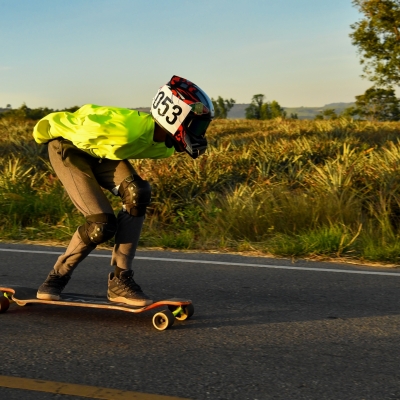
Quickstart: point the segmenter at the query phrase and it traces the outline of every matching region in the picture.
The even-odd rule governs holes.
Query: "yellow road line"
[[[0,387],[52,393],[92,398],[97,399],[122,400],[185,400],[181,398],[160,395],[148,394],[99,387],[82,385],[32,379],[4,376],[0,376]]]

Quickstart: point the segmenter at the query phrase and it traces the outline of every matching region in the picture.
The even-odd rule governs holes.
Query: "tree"
[[[74,106],[69,108],[65,108],[61,110],[55,110],[45,107],[41,107],[33,109],[29,108],[24,102],[19,108],[13,109],[7,105],[7,110],[1,113],[0,114],[0,118],[6,118],[10,117],[19,119],[23,119],[38,120],[55,111],[59,111],[74,112],[80,107],[78,106]]]
[[[76,111],[80,108],[80,106],[76,106],[78,105],[62,109],[61,111],[69,112],[72,113]]]
[[[345,108],[340,115],[340,116],[344,118],[349,119],[353,118],[359,115],[359,110],[354,106],[350,106],[352,107]]]
[[[361,63],[366,77],[380,86],[389,86],[400,83],[400,0],[352,0],[353,5],[363,14],[363,18],[359,21],[351,25],[353,32],[349,35],[352,39],[352,44],[358,47]]]
[[[268,102],[264,103],[264,94],[258,94],[253,96],[251,104],[245,110],[245,114],[247,119],[251,119],[266,120],[281,117],[286,118],[286,113],[282,107],[281,107],[277,101],[273,100],[272,102]]]
[[[395,95],[395,91],[391,88],[387,89],[381,88],[371,87],[362,95],[356,96],[356,104],[357,114],[371,121],[396,121],[400,120],[400,103]]]
[[[330,120],[337,119],[337,117],[338,117],[335,109],[328,108],[328,109],[321,110],[315,117],[315,120]]]
[[[260,118],[258,119],[265,120],[272,119],[272,114],[270,106],[271,105],[267,102],[268,103],[264,103],[261,105],[260,114]]]
[[[262,113],[263,115],[262,108],[265,96],[262,94],[257,94],[253,96],[250,106],[245,109],[245,113],[246,119],[262,119]],[[265,111],[264,109],[264,113],[265,115]]]
[[[11,110],[4,113],[3,115],[6,116],[10,116],[15,117],[21,119],[27,119],[38,120],[42,118],[55,110],[51,109],[50,109],[46,107],[44,108],[41,107],[36,109],[32,109],[28,107],[24,102],[18,109]]]
[[[218,96],[218,97],[215,101],[213,98],[211,99],[214,107],[215,114],[215,118],[226,119],[228,115],[229,112],[232,108],[236,102],[235,100],[231,99],[224,99],[220,96]]]
[[[274,118],[281,117],[285,118],[286,117],[286,113],[282,107],[281,107],[277,101],[273,100],[269,106],[272,120]]]

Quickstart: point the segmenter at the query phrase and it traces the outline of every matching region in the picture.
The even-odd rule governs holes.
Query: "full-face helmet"
[[[185,151],[194,159],[205,152],[207,148],[207,140],[205,136],[206,131],[210,123],[214,116],[214,110],[212,102],[206,93],[196,85],[188,80],[174,75],[168,83],[159,89],[152,102],[151,109],[151,113],[157,124],[167,131],[172,139],[171,143],[177,151]],[[166,143],[168,146],[168,139]]]

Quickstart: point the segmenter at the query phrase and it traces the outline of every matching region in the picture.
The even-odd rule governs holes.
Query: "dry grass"
[[[399,123],[372,123],[341,119],[333,121],[304,121],[282,120],[259,121],[237,120],[218,120],[213,122],[208,134],[210,145],[209,152],[196,161],[182,154],[163,160],[133,160],[133,164],[141,175],[152,183],[153,197],[142,238],[142,245],[184,249],[259,251],[264,253],[294,257],[319,256],[397,263],[400,255],[399,227],[400,221],[400,174]],[[5,240],[43,240],[66,241],[81,221],[48,164],[46,146],[37,146],[31,138],[32,122],[1,119],[0,124],[0,236]],[[116,210],[120,207],[118,199],[110,196]]]

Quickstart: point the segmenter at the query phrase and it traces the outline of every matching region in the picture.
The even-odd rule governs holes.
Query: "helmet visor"
[[[195,137],[200,137],[204,136],[209,125],[211,121],[210,119],[194,118],[193,118],[189,120],[187,124],[185,124],[185,128],[188,132],[191,135]]]

